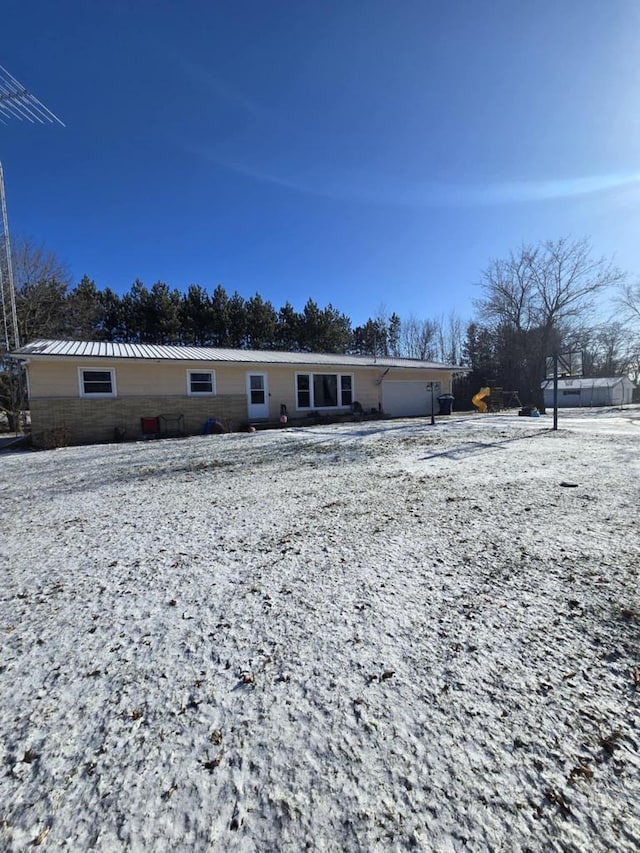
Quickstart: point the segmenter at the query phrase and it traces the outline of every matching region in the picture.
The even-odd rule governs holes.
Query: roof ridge
[[[40,338],[16,350],[13,354],[17,356],[78,356],[104,358],[127,358],[205,361],[227,361],[294,364],[339,364],[370,367],[391,367],[395,366],[455,370],[467,370],[463,367],[440,362],[395,356],[380,356],[343,353],[325,353],[268,349],[261,350],[177,344],[127,343],[105,341],[88,341],[73,339],[46,339]]]

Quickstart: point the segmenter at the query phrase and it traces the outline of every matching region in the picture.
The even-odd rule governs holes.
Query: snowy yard
[[[551,432],[551,415],[536,419],[507,414],[383,422],[58,450],[0,456],[1,543],[0,639],[0,847],[113,851],[402,851],[620,851],[640,849],[640,593],[640,407],[620,411],[560,412],[560,431]]]

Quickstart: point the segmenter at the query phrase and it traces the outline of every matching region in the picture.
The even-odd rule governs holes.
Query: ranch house
[[[277,422],[284,410],[292,423],[313,417],[375,411],[388,416],[423,416],[438,412],[438,395],[450,394],[453,374],[461,369],[451,365],[407,359],[291,352],[259,351],[101,342],[37,340],[12,353],[26,365],[33,444],[43,446],[54,430],[64,434],[65,443],[80,444],[139,438],[148,434],[169,435],[201,434],[214,425],[233,430]]]

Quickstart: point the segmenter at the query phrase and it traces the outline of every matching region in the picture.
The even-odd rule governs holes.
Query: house
[[[12,355],[26,364],[33,441],[36,446],[50,444],[51,431],[63,433],[65,443],[81,444],[140,437],[145,431],[166,434],[199,434],[214,420],[228,429],[240,429],[252,423],[277,422],[284,405],[291,421],[305,418],[312,414],[340,414],[361,408],[365,413],[373,410],[391,416],[429,415],[438,411],[437,395],[450,392],[453,374],[461,369],[445,364],[407,359],[291,352],[259,351],[101,342],[38,340],[15,351]]]
[[[628,376],[620,376],[605,378],[558,378],[558,407],[573,407],[616,406],[631,403],[635,386]],[[553,380],[549,379],[542,383],[545,407],[553,408],[554,400]]]

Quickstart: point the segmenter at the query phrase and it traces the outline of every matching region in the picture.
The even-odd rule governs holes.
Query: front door
[[[269,398],[268,391],[267,374],[263,373],[248,373],[247,380],[248,414],[249,420],[268,419],[269,415]]]

